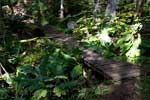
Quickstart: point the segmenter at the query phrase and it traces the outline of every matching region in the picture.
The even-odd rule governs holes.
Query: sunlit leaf
[[[126,54],[127,57],[135,57],[140,56],[140,50],[136,48],[131,48]]]
[[[49,78],[44,81],[52,81],[58,79],[69,79],[65,76],[54,76],[56,77]]]
[[[34,92],[34,97],[33,95],[32,100],[40,100],[41,98],[45,98],[47,95],[48,91],[45,89],[40,89]]]
[[[122,37],[124,41],[129,41],[132,37],[134,35],[130,34],[127,34]]]
[[[71,72],[71,77],[74,78],[75,78],[82,74],[83,70],[82,71],[82,66],[80,65],[76,65],[78,66],[75,66]]]
[[[13,81],[13,80],[8,73],[6,73],[1,77],[10,85],[12,85]]]
[[[56,96],[60,97],[62,95],[66,95],[66,91],[61,87],[60,86],[56,86],[53,90],[53,92]]]
[[[138,36],[134,41],[134,45],[133,46],[134,48],[138,48],[140,45],[142,41],[141,38],[140,34],[138,34]]]

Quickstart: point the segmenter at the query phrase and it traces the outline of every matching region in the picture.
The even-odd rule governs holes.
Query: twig
[[[30,38],[32,39],[21,40],[18,42],[23,43],[34,41],[38,39],[39,38]]]
[[[0,79],[2,75],[2,71],[0,67]]]
[[[8,73],[4,67],[3,67],[1,63],[0,62],[0,66],[4,72],[8,74]],[[2,73],[1,72],[1,74],[2,74]]]

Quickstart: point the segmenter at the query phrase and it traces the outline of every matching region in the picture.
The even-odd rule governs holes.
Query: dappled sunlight
[[[149,38],[150,26],[150,1],[148,0],[73,0],[0,0],[0,79],[0,100],[79,100],[149,100],[150,98],[150,55],[150,42]]]
[[[105,73],[108,76],[106,77],[110,77],[115,80],[118,80],[130,77],[135,77],[140,75],[140,70],[138,66],[130,64],[130,63],[125,62],[121,62],[112,60],[106,59],[102,57],[98,54],[92,51],[93,50],[86,49],[88,50],[84,50],[83,57],[84,57],[84,61],[88,64],[92,66],[91,67],[97,70],[97,71]]]

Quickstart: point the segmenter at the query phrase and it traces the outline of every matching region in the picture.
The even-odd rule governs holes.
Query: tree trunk
[[[145,0],[136,0],[136,15],[140,17],[141,16],[143,15],[144,10],[144,6]]]
[[[63,19],[64,17],[64,0],[61,0],[60,5],[60,19]]]
[[[2,14],[2,1],[0,0],[0,34],[1,36],[3,32],[1,31],[3,31],[2,26],[3,26],[2,23],[3,25],[2,19],[3,15]]]
[[[120,0],[108,0],[108,2],[105,13],[105,16],[109,16],[110,17],[110,21],[113,21],[116,16],[116,11],[119,1]]]
[[[94,11],[93,12],[95,20],[96,19],[98,18],[101,11],[100,0],[94,0]]]

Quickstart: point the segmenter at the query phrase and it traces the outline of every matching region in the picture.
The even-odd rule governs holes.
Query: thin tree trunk
[[[105,16],[109,16],[110,17],[110,21],[113,21],[116,16],[116,10],[118,6],[119,0],[108,0],[108,2],[105,13]]]
[[[0,0],[0,34],[1,36],[3,32],[1,31],[3,31],[2,26],[3,26],[2,23],[3,25],[2,19],[2,15],[3,17],[2,12],[2,1]]]
[[[144,6],[145,0],[136,0],[136,15],[138,16],[142,16],[144,10]]]
[[[60,19],[63,19],[64,17],[64,0],[61,0],[60,7]]]
[[[98,18],[101,11],[101,9],[100,0],[94,0],[94,11],[93,12],[95,20],[96,19]]]

